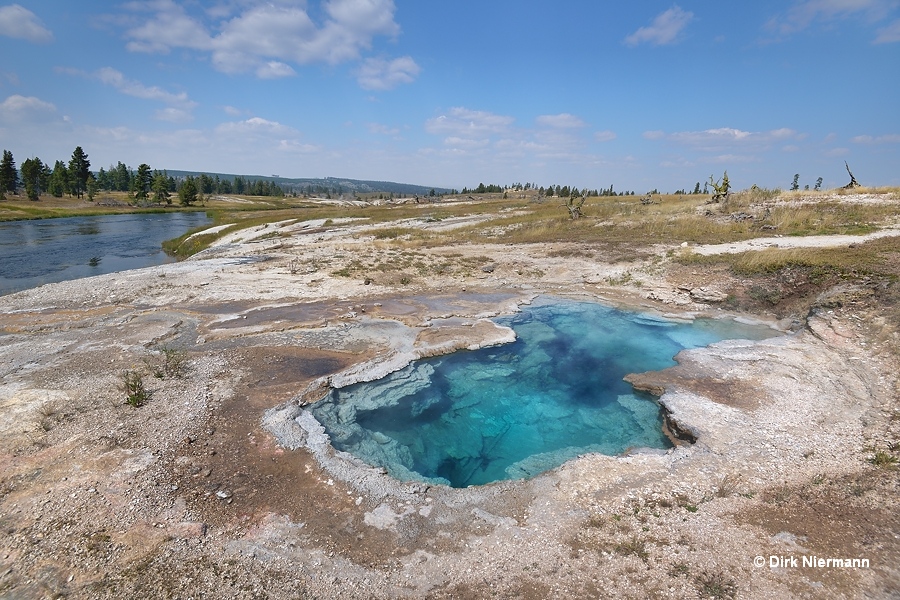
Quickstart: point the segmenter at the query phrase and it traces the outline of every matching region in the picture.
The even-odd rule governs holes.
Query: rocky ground
[[[900,517],[897,508],[900,416],[896,331],[889,328],[875,290],[840,283],[771,306],[749,292],[754,283],[716,269],[702,269],[670,261],[681,245],[635,248],[629,256],[602,246],[469,244],[426,249],[383,243],[364,225],[307,222],[239,231],[190,261],[52,285],[0,298],[0,598],[646,598],[897,597],[900,593]],[[484,318],[512,310],[540,293],[595,300],[685,316],[735,314],[769,323],[790,333],[758,343],[734,341],[679,354],[679,367],[629,377],[635,386],[659,393],[673,430],[695,440],[665,453],[637,452],[621,457],[587,455],[534,479],[459,490],[393,482],[381,473],[338,458],[308,422],[305,429],[292,418],[326,386],[378,375],[417,357],[503,341],[505,334]],[[804,566],[803,559],[867,559],[868,567]],[[126,403],[125,373],[144,384],[139,408]],[[420,225],[447,229],[478,218],[467,217]],[[757,247],[792,242],[756,240]],[[844,246],[846,239],[817,242]]]

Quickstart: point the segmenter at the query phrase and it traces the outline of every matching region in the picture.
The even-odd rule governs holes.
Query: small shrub
[[[778,504],[782,504],[788,501],[793,494],[792,488],[786,484],[782,484],[770,491],[769,496],[772,503]]]
[[[772,289],[757,285],[753,285],[749,290],[749,294],[753,299],[761,302],[765,302],[773,306],[778,304],[782,298],[781,292],[776,289]]]
[[[613,286],[624,285],[634,282],[632,272],[626,271],[617,276],[609,276],[605,278],[608,284]]]
[[[187,355],[184,350],[165,346],[158,348],[160,361],[155,361],[148,359],[144,361],[153,376],[159,379],[168,378],[181,378],[186,374],[187,368]]]
[[[736,473],[732,473],[724,476],[720,482],[716,490],[716,496],[720,498],[728,497],[736,493],[741,480],[741,475]]]
[[[867,461],[871,464],[880,468],[892,468],[896,466],[898,462],[898,458],[885,451],[879,450]]]
[[[166,376],[179,378],[185,375],[187,368],[187,355],[185,350],[164,346],[160,348],[163,357],[163,371]]]
[[[649,556],[646,546],[646,542],[636,536],[632,536],[631,538],[616,545],[615,550],[618,553],[622,555],[632,555],[636,556],[645,562]]]
[[[691,513],[695,513],[700,509],[697,505],[692,503],[692,501],[686,495],[680,494],[676,497],[677,505]]]
[[[127,370],[122,374],[123,386],[126,397],[125,403],[135,408],[143,406],[149,399],[150,394],[144,387],[143,380],[143,376],[139,371]]]
[[[737,593],[737,588],[734,580],[723,573],[703,571],[698,575],[694,579],[700,598],[729,599],[734,599]]]
[[[603,528],[604,524],[605,524],[605,520],[602,515],[597,514],[593,514],[587,521],[587,526],[594,528]]]

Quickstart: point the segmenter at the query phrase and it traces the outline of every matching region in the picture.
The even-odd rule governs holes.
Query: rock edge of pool
[[[411,353],[380,357],[346,372],[319,378],[284,406],[269,410],[263,423],[282,445],[292,449],[303,447],[313,454],[327,472],[359,492],[397,496],[413,489],[423,491],[434,486],[465,488],[473,485],[453,485],[448,481],[414,471],[412,464],[384,465],[335,446],[324,424],[314,413],[326,399],[337,408],[347,399],[331,398],[335,391],[351,388],[366,382],[381,383],[417,364],[424,364],[422,356],[433,357],[440,350],[426,345]],[[598,329],[597,340],[604,345],[595,349],[583,346],[572,353],[584,354],[577,368],[590,369],[612,358],[622,362],[623,358],[607,355],[631,343],[635,345],[630,354],[648,364],[662,364],[679,352],[691,350],[681,345],[700,346],[737,339],[743,344],[783,334],[774,323],[755,322],[726,315],[703,319],[707,331],[695,332],[683,325],[695,323],[694,315],[681,315],[680,319],[662,318],[658,313],[616,309],[606,305],[551,296],[537,296],[518,301],[516,313],[526,313],[528,321],[540,314],[543,334],[565,335],[544,324],[553,321],[544,313],[568,315],[569,319],[582,323],[585,329]],[[522,481],[555,469],[577,456],[594,453],[623,456],[637,454],[659,454],[672,452],[674,448],[628,443],[622,451],[612,453],[590,449],[604,442],[603,429],[598,429],[597,437],[588,437],[577,452],[563,447],[539,448],[534,452],[551,454],[539,461],[531,473],[520,476],[505,475],[477,485],[489,485],[507,481]],[[469,351],[485,348],[499,348],[517,341],[517,333],[512,326],[520,317],[508,314],[495,321],[493,329],[486,319],[456,319],[452,326],[459,329],[457,346]],[[659,403],[663,419],[659,427],[659,437],[675,447],[696,442],[695,423],[678,421],[664,403]],[[351,425],[356,419],[356,411],[376,412],[431,384],[429,380],[413,382],[412,387],[404,378],[394,392],[392,383],[373,406],[370,401],[354,410]],[[645,391],[658,397],[665,394],[664,387],[645,383],[650,373],[643,374],[613,371],[614,377],[637,383],[633,391]],[[476,425],[481,417],[478,398],[462,396],[463,412],[477,411],[477,419],[464,424],[463,429]],[[608,373],[589,381],[593,389],[615,386]],[[612,400],[595,391],[588,394],[590,404]],[[651,346],[660,346],[657,359],[649,361],[643,355],[651,351]],[[590,431],[590,426],[578,422],[577,415],[588,408],[573,411],[574,425]],[[523,389],[531,392],[547,380],[530,382]],[[388,436],[374,432],[380,445],[387,444]],[[634,423],[640,428],[629,434],[638,440],[640,429],[650,424]],[[567,347],[575,342],[571,330],[567,339],[561,340]],[[336,414],[330,419],[339,419],[334,426],[346,426],[341,416]],[[545,354],[535,343],[536,354],[531,363]],[[572,391],[563,388],[555,390],[559,395],[568,396]],[[623,336],[635,337],[641,334],[647,336],[646,340],[636,341]],[[448,319],[437,319],[438,327],[447,327]],[[516,457],[528,463],[527,453],[518,453]],[[353,395],[365,398],[364,386]],[[368,429],[350,432],[354,438]],[[455,404],[440,410],[448,410],[457,411]],[[531,430],[535,423],[521,425]],[[625,385],[616,392],[627,392]]]

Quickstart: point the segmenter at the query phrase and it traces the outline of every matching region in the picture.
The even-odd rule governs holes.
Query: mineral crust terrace
[[[492,269],[415,282],[406,288],[337,276],[340,252],[350,256],[372,240],[326,231],[315,241],[288,231],[277,243],[227,239],[195,260],[58,284],[0,297],[0,524],[0,595],[23,598],[63,595],[76,598],[165,597],[379,598],[694,597],[715,586],[749,597],[896,597],[900,551],[895,478],[871,465],[872,450],[892,440],[897,394],[896,364],[876,352],[848,312],[823,310],[794,323],[794,333],[758,342],[728,341],[678,354],[678,367],[629,377],[638,388],[656,390],[672,424],[696,440],[665,453],[635,452],[620,457],[587,454],[527,481],[510,481],[459,490],[397,481],[334,450],[302,407],[330,386],[380,376],[415,358],[510,340],[510,332],[486,320],[542,293],[619,303],[687,317],[723,312],[693,301],[663,274],[646,274],[639,289],[604,285],[622,266],[584,259],[556,259],[534,246],[457,245],[452,252],[493,258]],[[755,556],[842,557],[869,561],[869,568],[775,568],[754,566]],[[122,373],[141,371],[149,400],[140,409],[123,404]],[[153,377],[167,356],[161,349],[177,349],[186,360],[182,376]],[[327,270],[296,271],[297,258],[332,262]],[[649,298],[685,298],[679,308]]]

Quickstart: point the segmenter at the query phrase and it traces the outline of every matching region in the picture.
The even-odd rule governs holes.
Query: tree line
[[[539,196],[554,196],[564,198],[586,195],[594,197],[635,195],[635,191],[615,191],[613,185],[603,189],[586,189],[580,190],[576,187],[554,185],[538,187],[535,183],[515,183],[508,186],[502,186],[494,184],[486,185],[481,183],[476,187],[471,189],[464,187],[461,194],[505,193],[511,191],[521,192],[534,189],[538,191]]]
[[[135,170],[120,161],[106,169],[101,167],[95,174],[90,168],[91,164],[88,156],[81,147],[77,145],[68,163],[56,159],[52,167],[37,157],[26,159],[18,170],[11,150],[4,150],[0,162],[0,200],[5,200],[7,194],[17,195],[21,186],[30,200],[37,201],[45,193],[57,197],[67,195],[92,201],[100,191],[113,191],[126,192],[140,204],[146,204],[152,201],[161,204],[171,205],[173,196],[177,196],[182,206],[188,206],[208,195],[233,193],[261,196],[284,196],[284,190],[276,183],[262,179],[252,180],[242,176],[235,176],[232,180],[201,174],[196,177],[190,175],[180,178],[170,177],[167,172],[153,169],[144,162]]]

